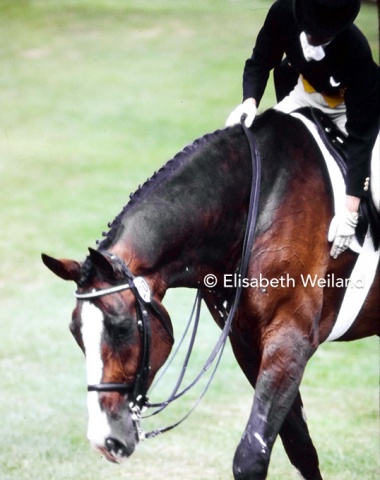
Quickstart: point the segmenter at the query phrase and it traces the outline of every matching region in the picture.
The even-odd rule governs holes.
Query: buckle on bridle
[[[139,441],[143,440],[146,438],[145,433],[142,428],[141,426],[141,422],[142,418],[141,415],[142,409],[136,404],[132,402],[129,405],[129,409],[131,413],[131,417],[132,421],[135,426],[137,434]]]

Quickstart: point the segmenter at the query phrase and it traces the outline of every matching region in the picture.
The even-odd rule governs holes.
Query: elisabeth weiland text
[[[261,274],[255,277],[247,278],[235,273],[236,274],[224,274],[224,288],[265,288],[269,287],[276,288],[294,288],[300,286],[306,287],[325,288],[365,288],[365,276],[358,278],[354,281],[348,278],[343,278],[337,277],[333,274],[328,274],[324,277],[309,274],[305,275],[302,274],[298,277],[291,277],[288,273],[279,277],[267,278]]]

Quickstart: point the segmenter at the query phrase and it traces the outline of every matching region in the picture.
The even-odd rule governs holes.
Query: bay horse
[[[226,303],[231,305],[236,285],[226,285],[226,274],[230,280],[239,270],[253,171],[247,139],[240,124],[202,137],[179,153],[132,195],[130,201],[110,225],[105,237],[83,262],[42,256],[46,266],[62,279],[77,282],[77,301],[70,326],[73,336],[86,355],[89,417],[88,437],[93,446],[110,461],[120,463],[131,455],[140,439],[136,414],[146,401],[145,395],[157,372],[166,361],[173,346],[173,331],[169,315],[162,302],[168,288],[185,287],[199,290],[216,322],[222,327],[223,321],[220,311]],[[242,292],[229,334],[231,344],[236,360],[255,391],[253,403],[246,427],[234,456],[233,473],[235,480],[259,480],[266,478],[272,448],[279,433],[289,459],[305,480],[321,480],[318,457],[305,420],[299,387],[307,362],[326,339],[333,328],[345,290],[342,286],[305,285],[299,279],[308,277],[348,279],[357,255],[348,250],[335,259],[330,258],[327,232],[333,213],[332,193],[323,158],[313,138],[298,119],[269,109],[258,117],[251,128],[262,158],[261,189],[254,243],[250,252],[247,279],[265,278],[269,283],[265,288],[251,282]],[[376,277],[356,320],[340,340],[348,341],[379,334],[379,268]],[[216,285],[205,284],[204,279],[212,274]]]

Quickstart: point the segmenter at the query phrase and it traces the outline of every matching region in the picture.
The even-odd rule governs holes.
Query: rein
[[[236,288],[235,297],[218,340],[201,371],[189,385],[178,393],[185,373],[195,340],[200,314],[202,296],[200,288],[197,292],[196,298],[189,322],[179,346],[180,346],[195,314],[194,326],[189,348],[185,358],[181,373],[172,392],[167,400],[160,403],[152,404],[147,400],[148,381],[150,366],[150,340],[151,334],[148,310],[153,310],[167,331],[172,336],[159,311],[154,307],[154,303],[149,286],[143,277],[135,277],[123,261],[115,255],[110,254],[110,259],[120,264],[127,281],[117,286],[92,291],[84,293],[76,291],[74,295],[77,299],[88,300],[130,289],[135,295],[137,302],[137,322],[142,345],[139,371],[133,383],[102,383],[94,385],[88,385],[88,392],[114,392],[131,395],[132,400],[129,405],[138,434],[142,438],[151,438],[174,428],[183,422],[194,410],[206,393],[214,377],[220,362],[231,328],[232,322],[238,307],[242,291],[242,284]],[[203,377],[217,357],[217,360],[209,379],[203,391],[189,412],[175,424],[149,432],[144,434],[140,428],[141,412],[143,408],[157,408],[154,412],[142,418],[147,418],[160,412],[191,389]],[[247,223],[243,243],[241,261],[238,274],[243,278],[246,274],[253,244],[255,229],[257,222],[261,175],[261,162],[260,155],[256,141],[252,132],[244,125],[244,115],[240,121],[249,144],[252,166],[252,176]]]
[[[196,333],[200,313],[201,291],[198,290],[196,299],[191,317],[189,322],[190,324],[195,308],[197,311],[189,350],[186,356],[180,377],[170,397],[164,402],[157,404],[148,404],[148,407],[158,407],[158,409],[149,416],[152,416],[160,412],[164,409],[173,401],[179,398],[192,388],[202,377],[213,363],[216,357],[218,357],[216,363],[208,381],[203,391],[196,401],[191,409],[185,416],[175,423],[167,427],[157,429],[145,434],[145,438],[151,438],[175,428],[190,416],[205,395],[215,375],[223,354],[224,348],[230,333],[232,322],[238,307],[242,291],[242,286],[240,285],[236,288],[235,297],[220,336],[214,348],[197,377],[184,389],[179,393],[177,393],[184,375],[191,352]],[[241,121],[250,148],[252,167],[252,173],[249,205],[246,228],[243,243],[242,254],[242,258],[239,269],[240,278],[244,278],[246,274],[253,244],[255,229],[257,222],[261,177],[261,158],[256,141],[251,131],[245,126],[244,122],[245,116],[242,116]]]

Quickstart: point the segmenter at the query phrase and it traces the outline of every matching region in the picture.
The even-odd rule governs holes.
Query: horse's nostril
[[[116,439],[112,438],[107,438],[105,442],[106,447],[109,452],[113,454],[121,457],[128,456],[129,454],[127,449],[121,442]]]

